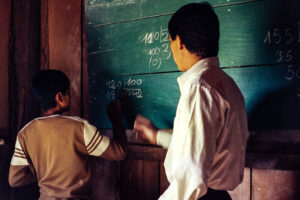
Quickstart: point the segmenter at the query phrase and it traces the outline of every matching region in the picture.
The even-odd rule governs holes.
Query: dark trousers
[[[210,188],[208,188],[207,192],[204,196],[197,200],[232,200],[230,196],[227,191],[221,190],[214,190]]]

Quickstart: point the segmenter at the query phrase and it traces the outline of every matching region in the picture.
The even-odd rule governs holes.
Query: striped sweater
[[[125,145],[123,141],[119,140],[112,140],[100,133],[97,128],[87,122],[87,121],[77,117],[67,117],[60,115],[51,115],[53,116],[36,118],[25,126],[18,134],[15,146],[15,150],[11,162],[9,174],[9,182],[12,187],[22,186],[37,181],[40,188],[40,199],[64,199],[68,198],[85,199],[90,199],[90,183],[91,171],[88,160],[90,156],[98,156],[110,160],[120,160],[125,158],[126,154]],[[125,134],[120,132],[116,134],[120,134]]]

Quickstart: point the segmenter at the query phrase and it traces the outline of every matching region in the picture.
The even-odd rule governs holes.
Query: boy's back
[[[123,146],[114,141],[110,141],[108,137],[101,135],[97,129],[86,121],[76,117],[67,117],[60,115],[50,115],[52,116],[38,118],[26,125],[19,133],[17,139],[15,152],[12,159],[9,180],[11,185],[20,186],[26,183],[31,182],[37,179],[40,189],[41,196],[40,199],[47,199],[48,197],[65,198],[78,198],[82,199],[89,198],[90,192],[90,181],[91,171],[88,162],[88,155],[105,157],[107,159],[116,160],[123,159],[125,154]],[[31,173],[26,172],[26,166],[30,168]],[[23,178],[19,179],[21,173]],[[23,175],[27,174],[25,180]]]
[[[13,187],[22,186],[37,181],[40,188],[40,199],[86,199],[90,199],[90,184],[91,170],[88,161],[88,156],[97,156],[111,160],[121,160],[125,158],[126,154],[126,137],[124,128],[121,122],[121,105],[115,101],[107,106],[107,113],[113,125],[113,140],[101,134],[95,127],[79,117],[67,117],[60,115],[64,112],[69,110],[71,102],[70,87],[70,81],[66,75],[62,72],[57,70],[43,70],[34,76],[32,83],[32,90],[34,95],[39,102],[43,109],[43,117],[37,118],[30,122],[19,132],[16,140],[15,151],[12,158],[9,175],[9,184]]]

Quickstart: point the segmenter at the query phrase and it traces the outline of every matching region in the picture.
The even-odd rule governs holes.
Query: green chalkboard
[[[176,80],[180,74],[172,58],[168,38],[167,23],[173,13],[184,4],[196,1],[180,0],[173,1],[155,0],[86,0],[86,23],[88,62],[90,110],[90,120],[100,128],[110,128],[111,126],[105,112],[106,105],[113,99],[118,99],[122,101],[124,109],[124,120],[128,128],[132,128],[134,118],[136,114],[140,113],[152,119],[159,128],[171,128],[178,100],[180,95]],[[219,54],[221,66],[237,83],[245,97],[249,124],[249,129],[295,129],[300,128],[300,120],[297,116],[300,110],[300,50],[299,46],[300,38],[300,3],[296,0],[255,0],[251,1],[235,0],[210,0],[220,20],[220,29],[221,33]]]
[[[171,128],[180,94],[177,84],[176,79],[182,72],[174,72],[172,73],[164,73],[141,75],[124,76],[112,78],[95,76],[91,77],[90,93],[94,95],[90,99],[90,105],[91,109],[90,113],[92,122],[104,128],[110,128],[110,123],[105,113],[100,113],[105,110],[105,106],[113,99],[117,99],[122,100],[127,127],[131,128],[136,114],[140,113],[152,119],[159,128]],[[266,128],[270,129],[277,128],[283,128],[294,129],[299,127],[299,120],[296,116],[300,111],[300,93],[298,85],[297,75],[292,73],[298,70],[300,76],[300,67],[295,66],[291,67],[281,64],[282,65],[223,69],[236,81],[245,98],[249,121],[249,127],[256,129],[261,129]]]
[[[185,4],[189,3],[200,2],[205,2],[202,0],[174,0],[170,1],[156,0],[86,0],[86,6],[85,4],[86,12],[86,25],[89,27],[94,26],[98,26],[115,23],[119,23],[127,21],[132,21],[134,20],[147,18],[170,14],[175,12],[178,8]],[[236,4],[245,2],[245,0],[207,0],[211,5],[219,7],[232,4]],[[253,0],[251,1],[257,1]]]

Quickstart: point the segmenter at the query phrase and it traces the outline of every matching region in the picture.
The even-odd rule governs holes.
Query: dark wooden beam
[[[11,49],[10,54],[11,60],[9,70],[9,80],[10,89],[9,87],[10,95],[9,94],[10,102],[10,134],[13,142],[14,140],[19,129],[20,129],[28,122],[39,115],[39,107],[31,92],[31,81],[33,77],[40,69],[40,18],[41,14],[40,9],[40,0],[13,0],[12,2]]]
[[[130,160],[146,160],[159,161],[163,161],[165,157],[167,150],[160,147],[152,146],[145,146],[134,144],[132,144],[128,146],[128,152],[127,159]]]

